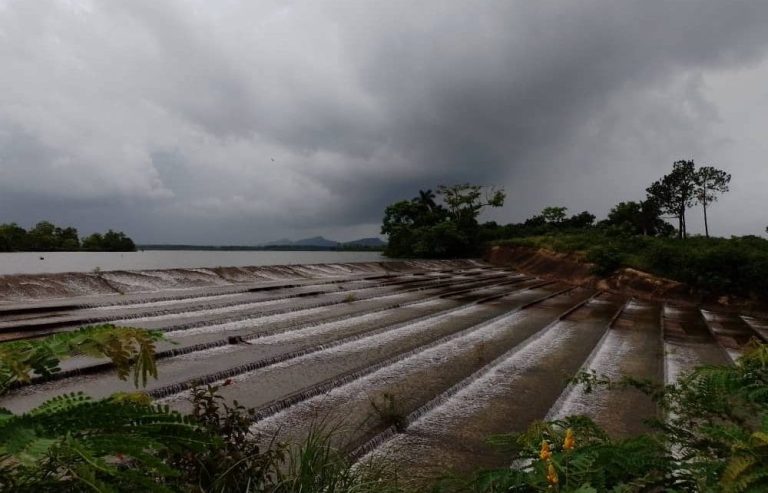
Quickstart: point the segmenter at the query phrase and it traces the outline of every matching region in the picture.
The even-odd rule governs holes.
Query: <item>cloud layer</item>
[[[767,92],[768,5],[762,2],[533,1],[235,2],[133,0],[129,2],[0,0],[0,220],[28,224],[44,218],[77,225],[83,233],[115,226],[143,242],[250,243],[320,233],[345,239],[376,234],[384,206],[421,188],[462,181],[504,185],[509,192],[508,206],[492,215],[499,221],[516,221],[551,203],[602,214],[617,201],[640,198],[646,185],[681,157],[718,165],[734,173],[733,192],[712,210],[714,231],[720,234],[760,233],[768,222],[764,212],[768,171],[761,159],[768,151],[761,134],[768,123]]]

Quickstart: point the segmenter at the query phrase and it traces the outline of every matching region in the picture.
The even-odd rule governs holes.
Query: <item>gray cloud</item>
[[[375,234],[384,206],[421,188],[461,181],[504,185],[510,193],[507,206],[491,215],[499,221],[516,221],[551,203],[602,214],[617,201],[642,197],[645,186],[681,157],[718,165],[734,173],[733,192],[711,211],[718,234],[760,233],[768,221],[762,212],[768,176],[760,159],[768,150],[760,135],[768,122],[765,90],[768,7],[762,2],[535,1],[461,2],[228,2],[135,0],[127,2],[8,0],[0,5],[0,220],[27,224],[45,218],[77,225],[83,233],[114,226],[145,242],[245,243],[322,233],[343,238]]]

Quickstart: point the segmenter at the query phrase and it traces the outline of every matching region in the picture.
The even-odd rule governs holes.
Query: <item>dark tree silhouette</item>
[[[666,175],[660,180],[653,183],[647,190],[649,196],[659,207],[662,212],[677,218],[678,222],[678,235],[681,239],[687,237],[686,218],[686,211],[696,203],[696,173],[694,161],[681,160],[674,163],[672,172]]]
[[[729,191],[729,184],[731,179],[731,175],[722,170],[709,166],[704,166],[697,170],[695,177],[696,189],[696,196],[698,201],[703,207],[705,230],[706,237],[709,237],[707,211],[708,205],[717,200],[717,195],[725,193]]]
[[[430,211],[434,211],[437,206],[435,200],[436,196],[430,188],[426,190],[419,190],[419,196],[414,200],[417,200],[426,208]]]
[[[601,224],[619,227],[634,234],[646,236],[669,235],[674,228],[660,217],[661,213],[658,205],[652,199],[648,199],[640,202],[631,201],[625,202],[621,202],[611,209],[606,220]]]

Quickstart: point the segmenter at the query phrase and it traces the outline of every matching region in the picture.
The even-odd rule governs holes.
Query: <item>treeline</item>
[[[570,216],[566,207],[550,206],[521,223],[499,224],[493,221],[480,224],[477,220],[482,208],[502,206],[505,194],[473,185],[439,187],[437,196],[427,189],[411,200],[394,203],[386,209],[381,232],[389,235],[389,244],[385,252],[388,256],[432,258],[479,256],[489,244],[512,244],[546,248],[559,251],[583,253],[595,266],[596,274],[609,275],[620,267],[632,267],[686,283],[704,294],[729,294],[757,298],[768,297],[768,241],[757,236],[710,238],[707,213],[719,196],[727,191],[732,175],[711,166],[697,167],[693,161],[676,161],[670,172],[647,187],[644,200],[621,202],[612,207],[606,218],[599,220],[587,210]],[[687,226],[689,209],[699,205],[705,224],[705,235],[690,237]]]
[[[505,199],[505,190],[466,184],[451,186],[439,186],[436,194],[429,190],[420,191],[417,197],[390,205],[386,208],[381,232],[389,236],[389,244],[384,253],[394,257],[457,257],[477,254],[486,242],[494,240],[589,230],[596,228],[619,234],[667,237],[675,235],[682,239],[688,236],[686,218],[688,209],[701,204],[705,226],[705,236],[709,236],[707,211],[720,195],[728,191],[731,175],[711,166],[696,167],[695,162],[682,160],[674,163],[671,172],[647,187],[645,200],[622,202],[613,207],[606,218],[596,223],[596,215],[586,211],[568,217],[566,207],[551,206],[521,223],[499,224],[493,221],[480,224],[477,217],[485,207],[501,207]],[[667,222],[666,218],[675,218],[678,228]]]
[[[122,232],[117,232],[110,229],[105,234],[95,233],[81,239],[76,228],[70,227],[61,228],[47,221],[41,221],[27,231],[16,223],[0,224],[0,251],[8,252],[17,251],[135,251],[136,247],[133,241]]]
[[[712,166],[696,167],[695,162],[682,160],[674,162],[671,172],[651,184],[646,190],[645,200],[620,202],[611,209],[606,219],[596,222],[593,214],[585,211],[570,217],[566,215],[567,207],[547,207],[539,214],[522,223],[500,226],[495,223],[485,223],[484,234],[498,239],[540,235],[568,231],[582,231],[595,228],[605,230],[610,233],[662,237],[676,236],[681,239],[688,238],[687,221],[687,211],[694,206],[701,206],[705,228],[705,237],[709,237],[708,210],[721,194],[728,192],[731,175]],[[677,224],[677,229],[665,219],[673,219]]]

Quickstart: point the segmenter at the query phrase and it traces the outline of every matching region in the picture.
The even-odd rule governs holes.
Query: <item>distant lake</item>
[[[70,272],[90,272],[97,268],[104,271],[113,270],[130,270],[238,266],[281,265],[292,264],[335,263],[378,261],[388,260],[378,252],[299,251],[204,251],[184,250],[180,251],[101,252],[22,252],[0,253],[0,275]]]

